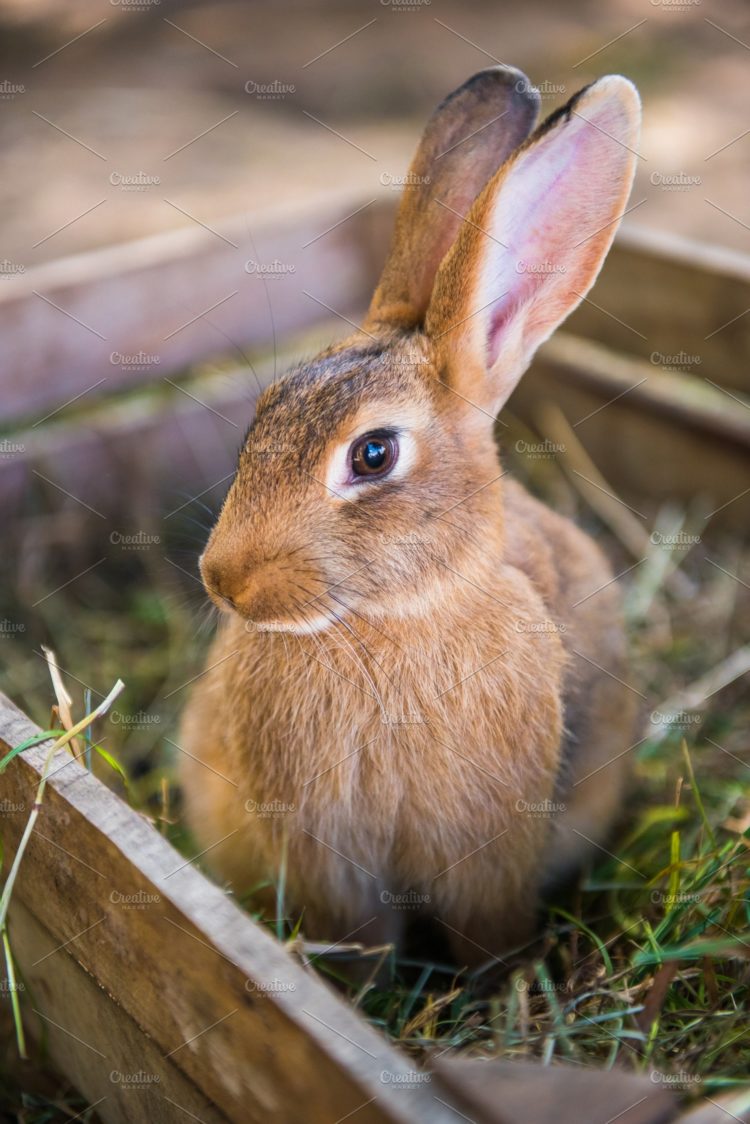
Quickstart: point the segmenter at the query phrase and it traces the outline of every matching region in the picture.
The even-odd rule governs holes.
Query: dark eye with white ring
[[[393,434],[383,431],[377,431],[362,435],[352,444],[349,457],[352,475],[358,479],[375,479],[384,477],[392,470],[398,457],[398,442]]]

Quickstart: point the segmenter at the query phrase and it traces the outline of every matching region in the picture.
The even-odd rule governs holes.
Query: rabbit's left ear
[[[396,328],[409,329],[422,326],[439,265],[455,239],[464,216],[489,179],[534,129],[541,97],[522,72],[500,64],[477,73],[440,103],[428,122],[411,165],[399,205],[391,246],[363,328],[367,331]]]
[[[579,303],[594,282],[613,238],[632,185],[640,120],[640,102],[635,87],[621,76],[609,76],[582,90],[544,122],[524,146],[495,175],[472,206],[451,249],[439,268],[424,328],[438,349],[442,380],[488,412],[496,413],[507,399],[540,345]]]

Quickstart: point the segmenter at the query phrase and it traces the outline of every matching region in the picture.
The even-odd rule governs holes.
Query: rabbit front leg
[[[536,897],[532,895],[512,900],[499,901],[493,909],[491,902],[464,917],[452,918],[452,924],[439,915],[435,916],[443,929],[456,965],[472,970],[492,961],[506,967],[508,957],[528,945],[535,931],[536,907]]]
[[[435,878],[431,887],[432,913],[447,940],[457,964],[473,969],[493,959],[505,966],[507,956],[525,947],[534,935],[539,898],[539,860],[548,826],[540,822],[534,843],[527,837],[524,846],[511,849],[504,832],[483,849]]]
[[[381,895],[374,894],[368,901],[359,905],[356,913],[345,909],[332,910],[328,902],[311,900],[304,907],[302,918],[302,927],[306,940],[329,946],[333,952],[338,947],[350,944],[362,945],[363,950],[384,949],[389,945],[396,953],[400,949],[404,930],[404,918],[388,905],[383,903]],[[364,963],[362,974],[366,976],[373,963],[371,959]]]
[[[404,914],[394,906],[394,895],[387,889],[383,880],[357,868],[347,869],[346,861],[333,852],[324,856],[310,852],[309,846],[305,855],[291,854],[293,875],[289,887],[289,901],[293,909],[301,918],[301,929],[306,941],[329,947],[331,953],[346,954],[346,945],[360,945],[363,951],[377,950],[365,957],[353,950],[351,957],[344,955],[341,972],[352,984],[360,986],[369,981],[385,986],[391,974],[394,953],[398,954],[401,949],[405,923]]]

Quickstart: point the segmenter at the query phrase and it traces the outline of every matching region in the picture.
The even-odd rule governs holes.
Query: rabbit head
[[[239,613],[260,630],[314,632],[351,613],[372,619],[427,614],[502,550],[501,474],[492,423],[540,345],[592,287],[613,237],[632,185],[640,114],[638,95],[627,79],[611,75],[582,90],[533,132],[539,97],[521,72],[497,66],[477,74],[442,103],[429,122],[407,178],[389,256],[362,329],[270,386],[261,396],[239,460],[237,472],[200,563],[204,584],[218,606]]]

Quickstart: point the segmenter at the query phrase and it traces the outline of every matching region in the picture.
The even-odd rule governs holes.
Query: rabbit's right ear
[[[533,129],[540,105],[540,95],[521,71],[507,66],[496,66],[477,73],[442,102],[430,118],[406,178],[388,258],[364,325],[366,331],[383,327],[414,328],[422,324],[439,264],[453,243],[464,216],[484,186]]]

